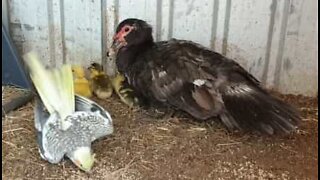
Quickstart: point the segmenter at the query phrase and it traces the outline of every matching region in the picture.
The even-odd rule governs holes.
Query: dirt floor
[[[33,103],[28,104],[8,114],[2,118],[2,179],[122,179],[126,180],[133,179],[268,179],[318,179],[318,100],[299,96],[280,96],[286,101],[298,107],[302,111],[303,121],[298,131],[288,136],[266,137],[250,134],[230,134],[218,123],[207,124],[203,123],[197,123],[189,119],[180,118],[162,119],[154,119],[139,109],[129,110],[116,96],[104,101],[98,100],[96,101],[112,114],[115,128],[115,133],[111,136],[96,141],[93,145],[97,160],[91,173],[87,174],[77,168],[67,159],[57,165],[50,164],[40,158],[37,145],[33,121]],[[2,102],[6,102],[18,94],[20,90],[4,87],[2,94]]]

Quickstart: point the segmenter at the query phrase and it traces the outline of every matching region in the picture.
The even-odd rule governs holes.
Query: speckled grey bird
[[[61,124],[59,121],[59,114],[57,113],[49,114],[46,110],[41,101],[37,99],[35,110],[35,126],[37,130],[37,135],[40,153],[41,157],[51,163],[59,163],[65,155],[74,162],[80,168],[85,171],[89,171],[94,163],[94,153],[92,156],[91,147],[91,142],[107,135],[112,134],[113,131],[112,120],[109,114],[104,111],[102,107],[91,101],[81,96],[76,96],[75,100],[76,104],[76,112],[66,118],[66,120],[72,125],[66,130],[62,130]]]
[[[44,67],[35,53],[28,53],[24,58],[34,85],[40,98],[37,101],[35,112],[35,124],[38,134],[38,141],[41,157],[51,163],[57,163],[61,161],[64,156],[69,157],[76,166],[85,171],[90,171],[94,162],[94,155],[91,150],[91,142],[97,139],[110,134],[113,132],[112,120],[108,112],[96,103],[86,98],[74,94],[72,71],[70,65],[64,64],[61,68],[51,69],[47,69]]]

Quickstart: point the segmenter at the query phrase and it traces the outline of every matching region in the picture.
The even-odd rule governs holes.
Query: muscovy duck
[[[300,121],[300,116],[296,109],[269,94],[261,85],[259,81],[236,62],[220,54],[191,41],[172,39],[168,41],[154,42],[152,35],[152,27],[143,20],[130,18],[123,21],[118,25],[109,51],[116,53],[116,64],[119,72],[124,74],[138,97],[154,102],[172,106],[188,113],[198,120],[206,120],[217,116],[229,130],[254,130],[268,135],[288,133],[295,129]]]

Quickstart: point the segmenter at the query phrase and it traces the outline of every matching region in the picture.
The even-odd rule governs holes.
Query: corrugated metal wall
[[[142,18],[154,26],[154,36],[156,40],[166,40],[172,37],[191,40],[200,43],[236,60],[263,82],[270,87],[275,88],[285,93],[300,93],[312,96],[317,95],[318,89],[318,26],[318,2],[313,0],[197,0],[88,0],[8,0],[9,14],[9,25],[11,34],[20,52],[24,53],[35,48],[49,64],[55,66],[67,61],[86,65],[93,61],[101,62],[106,48],[110,43],[115,28],[119,21],[129,17]]]

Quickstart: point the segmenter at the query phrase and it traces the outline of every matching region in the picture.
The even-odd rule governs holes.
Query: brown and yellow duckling
[[[107,98],[111,96],[113,91],[114,90],[116,94],[117,94],[121,101],[130,107],[133,107],[138,101],[136,97],[134,96],[133,91],[132,89],[127,87],[126,84],[125,77],[121,74],[117,73],[114,77],[108,77],[103,70],[103,66],[97,63],[92,63],[90,67],[88,68],[90,72],[91,83],[91,87],[93,91],[93,92],[98,98],[103,99]]]
[[[130,107],[132,107],[138,103],[138,99],[135,97],[134,92],[132,89],[127,86],[125,77],[122,74],[118,73],[117,74],[113,79],[112,77],[111,81],[112,85],[116,93],[119,97],[121,101]]]
[[[119,97],[121,101],[130,107],[132,107],[138,103],[138,99],[135,97],[133,89],[131,89],[128,85],[125,77],[117,71],[117,69],[115,66],[116,70],[116,75],[114,75],[111,79],[112,86],[116,93]],[[114,62],[115,64],[116,56],[116,52],[112,50],[114,49],[109,49],[107,56],[107,61],[110,62]]]
[[[108,98],[112,95],[113,89],[112,90],[112,85],[108,76],[105,74],[101,65],[97,63],[92,63],[90,67],[88,68],[90,72],[90,84],[94,94],[100,99],[104,99]]]

